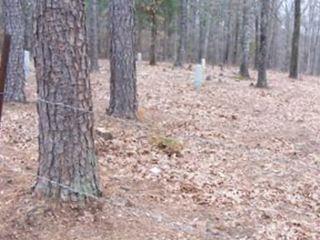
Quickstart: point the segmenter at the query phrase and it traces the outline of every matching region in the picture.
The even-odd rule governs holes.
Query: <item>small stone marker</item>
[[[197,64],[199,65],[196,65],[195,72],[195,79],[194,84],[197,91],[199,91],[203,82],[203,77],[204,79],[203,72],[203,68],[201,64]]]
[[[138,53],[137,56],[137,61],[140,62],[142,61],[142,53]]]
[[[24,70],[25,78],[28,78],[30,71],[30,52],[25,50],[24,53]]]
[[[204,70],[206,67],[206,60],[207,59],[203,58],[202,57],[201,64]]]
[[[150,169],[150,171],[152,174],[157,176],[158,175],[162,172],[160,168],[156,167],[154,167]]]

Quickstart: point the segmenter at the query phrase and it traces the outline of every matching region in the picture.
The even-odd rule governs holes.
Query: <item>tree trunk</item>
[[[270,0],[262,0],[261,10],[260,29],[260,34],[259,61],[258,76],[257,87],[262,88],[266,88],[267,86],[267,72],[266,74],[267,67],[267,63],[268,35],[268,22],[270,7]]]
[[[89,21],[88,31],[89,29],[89,46],[90,66],[90,71],[95,72],[99,71],[99,65],[98,61],[99,57],[99,51],[98,30],[98,11],[97,0],[89,0],[88,15]]]
[[[135,48],[134,21],[134,0],[112,0],[109,2],[110,6],[109,12],[110,16],[111,55],[110,58],[111,75],[110,84],[110,99],[109,114],[115,117],[130,119],[135,119],[138,106],[136,84],[136,64],[134,46]]]
[[[4,0],[5,18],[5,30],[7,34],[11,35],[11,43],[9,61],[7,71],[6,83],[5,88],[5,101],[25,102],[26,98],[24,90],[25,85],[24,64],[24,33],[25,28],[23,16],[22,6],[20,0]]]
[[[34,8],[34,0],[24,0],[26,1],[21,1],[23,9],[24,14],[25,28],[24,45],[24,49],[25,49],[31,52],[32,50],[32,42],[33,34],[32,36],[33,30],[33,19],[32,19]]]
[[[289,77],[292,78],[297,79],[298,77],[298,73],[299,53],[299,49],[300,35],[301,15],[301,0],[295,0],[295,10],[294,25],[294,29],[292,41],[291,61],[290,62],[290,72]]]
[[[257,5],[258,10],[256,10],[255,17],[255,45],[254,62],[254,67],[257,71],[258,68],[259,62],[259,41],[260,35],[259,18],[259,8]],[[258,4],[260,3],[255,3]]]
[[[236,12],[236,17],[235,32],[235,36],[234,45],[233,54],[232,63],[234,66],[237,62],[238,56],[238,49],[239,33],[239,24],[240,26],[239,21],[240,21],[239,16],[239,11],[240,10],[236,9],[237,13]]]
[[[38,195],[68,201],[81,201],[86,199],[90,196],[100,196],[98,176],[98,165],[96,157],[93,136],[93,116],[92,111],[91,88],[89,78],[86,35],[85,14],[83,0],[60,0],[58,1],[37,1],[35,15],[36,22],[35,33],[35,62],[39,101],[37,106],[39,117],[39,160],[38,177],[33,191]]]
[[[154,66],[155,64],[156,66],[156,51],[157,33],[157,17],[155,12],[154,11],[151,15],[151,37],[150,54],[150,65]]]
[[[248,70],[249,60],[250,40],[250,32],[249,17],[250,1],[248,0],[243,0],[243,16],[242,27],[241,48],[242,52],[240,68],[240,75],[245,78],[250,78],[249,69]]]
[[[176,67],[182,67],[185,61],[186,50],[187,36],[187,20],[188,22],[187,15],[188,14],[187,7],[187,0],[180,0],[180,9],[179,28],[179,39],[177,53],[177,58],[175,64]]]
[[[205,58],[206,54],[206,48],[207,30],[207,21],[208,23],[207,15],[204,8],[204,3],[202,2],[200,2],[200,14],[199,33],[199,39],[198,46],[199,44],[198,51],[198,63],[201,64],[203,58]]]

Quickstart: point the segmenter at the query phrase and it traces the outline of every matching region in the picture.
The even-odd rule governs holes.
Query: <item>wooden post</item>
[[[11,44],[11,36],[7,34],[5,34],[4,41],[2,47],[1,63],[0,70],[0,123],[1,121],[2,112],[4,97],[5,83],[6,77],[7,67],[9,59],[10,48]]]

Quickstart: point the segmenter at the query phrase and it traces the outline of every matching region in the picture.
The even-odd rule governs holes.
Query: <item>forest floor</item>
[[[139,102],[139,122],[119,120],[106,116],[109,71],[107,61],[101,61],[101,72],[92,76],[96,129],[96,144],[99,161],[103,199],[90,208],[68,205],[58,206],[54,203],[45,203],[32,197],[31,190],[37,170],[37,128],[36,91],[34,75],[28,80],[27,88],[28,104],[5,104],[0,137],[0,240],[51,240],[162,239],[271,239],[320,239],[320,78],[302,76],[298,81],[291,81],[285,73],[269,72],[270,89],[262,90],[250,86],[251,81],[243,80],[237,76],[237,69],[229,68],[207,67],[207,79],[199,92],[195,91],[193,84],[194,72],[187,69],[173,69],[170,64],[159,64],[156,68],[141,63],[138,68]]]

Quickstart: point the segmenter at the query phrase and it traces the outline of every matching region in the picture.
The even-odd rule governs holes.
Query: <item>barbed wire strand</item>
[[[142,207],[132,206],[127,206],[124,204],[118,204],[119,200],[122,200],[122,202],[128,202],[128,200],[124,198],[120,199],[121,198],[115,198],[117,199],[102,197],[98,197],[89,193],[84,192],[76,190],[68,186],[38,175],[28,172],[24,171],[18,167],[13,167],[7,163],[5,159],[9,157],[6,157],[0,154],[0,163],[4,166],[11,171],[22,174],[26,176],[34,177],[48,182],[54,185],[59,186],[72,192],[78,194],[94,199],[100,202],[104,202],[112,206],[119,208],[125,212],[126,214],[136,216],[134,217],[139,217],[143,216],[155,222],[172,230],[183,233],[191,235],[197,237],[201,237],[200,233],[196,233],[196,229],[192,223],[188,223],[185,219],[177,221],[173,217],[152,211]]]
[[[39,98],[35,101],[38,102],[48,104],[55,106],[63,107],[73,110],[77,112],[80,112],[92,114],[94,112],[91,110],[86,110],[86,109],[73,106],[62,103],[59,103],[55,102],[40,98]],[[11,94],[13,94],[13,92],[9,92],[7,91],[5,92],[0,92],[0,95]]]

